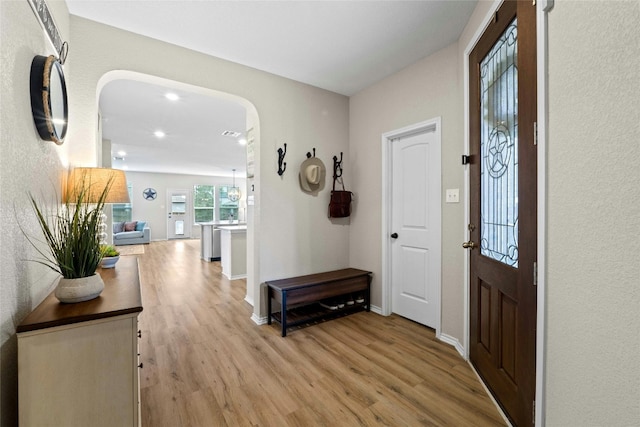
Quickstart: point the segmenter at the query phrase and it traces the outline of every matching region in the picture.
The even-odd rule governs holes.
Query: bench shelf
[[[274,320],[281,324],[282,337],[286,336],[287,328],[298,325],[340,316],[363,310],[370,311],[370,294],[371,272],[352,268],[332,271],[266,282],[268,294],[268,325]],[[356,294],[361,295],[365,301],[334,310],[326,308],[320,305],[321,301]],[[276,312],[272,310],[273,305],[272,300],[282,305],[280,311]]]

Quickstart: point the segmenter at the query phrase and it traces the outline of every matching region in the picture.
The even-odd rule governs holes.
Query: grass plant
[[[102,217],[102,209],[112,183],[111,179],[101,192],[91,191],[91,181],[85,176],[71,193],[73,198],[50,210],[43,208],[33,195],[29,193],[30,201],[35,213],[48,250],[44,250],[31,238],[25,233],[27,239],[41,256],[41,258],[33,260],[52,269],[67,279],[79,278],[92,276],[96,271],[104,255],[99,235],[101,231]],[[90,200],[91,195],[97,193],[97,200]]]

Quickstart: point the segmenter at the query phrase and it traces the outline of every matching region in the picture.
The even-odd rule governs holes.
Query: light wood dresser
[[[18,351],[19,421],[20,427],[39,426],[138,426],[140,422],[139,399],[139,381],[138,316],[142,308],[137,257],[123,256],[114,269],[98,269],[106,285],[102,294],[94,300],[72,304],[62,304],[51,294],[17,327]]]

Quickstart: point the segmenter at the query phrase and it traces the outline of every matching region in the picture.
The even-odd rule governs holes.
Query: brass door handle
[[[472,241],[467,241],[469,242],[464,242],[462,245],[463,248],[468,249],[473,249],[477,247],[477,245]]]

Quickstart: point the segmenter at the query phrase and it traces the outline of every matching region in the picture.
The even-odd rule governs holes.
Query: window
[[[118,203],[112,205],[112,223],[121,222],[132,222],[132,203]],[[134,201],[133,200],[132,193],[132,184],[127,183],[127,187],[129,195],[130,202]]]
[[[220,204],[219,213],[219,220],[238,220],[238,201],[234,202],[228,199],[227,194],[228,190],[233,187],[224,186],[219,188],[219,200]]]
[[[213,221],[215,204],[214,199],[214,186],[208,185],[194,185],[194,213],[195,223],[209,222]]]

